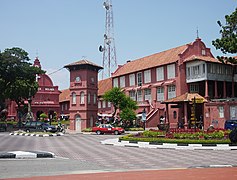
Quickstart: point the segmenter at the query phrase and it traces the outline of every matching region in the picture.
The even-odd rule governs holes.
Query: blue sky
[[[105,31],[105,10],[103,7],[103,0],[0,0],[0,50],[2,51],[7,48],[19,47],[28,52],[32,62],[38,54],[43,69],[50,73],[55,71],[61,68],[65,65],[85,58],[99,65],[102,65],[102,54],[98,51],[98,47],[103,44],[103,35]],[[219,20],[225,22],[224,16],[233,12],[237,6],[237,0],[113,0],[114,28],[114,34],[118,64],[123,64],[128,60],[132,60],[192,42],[197,38],[196,30],[198,26],[199,36],[215,56],[220,54],[220,51],[216,51],[211,42],[220,36],[219,32],[220,28],[216,22]],[[65,69],[51,75],[54,85],[58,85],[61,90],[69,87],[69,72]]]

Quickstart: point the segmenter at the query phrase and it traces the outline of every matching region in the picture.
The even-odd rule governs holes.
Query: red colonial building
[[[215,127],[223,128],[226,119],[237,119],[237,76],[236,67],[229,64],[222,64],[213,56],[209,47],[208,49],[199,37],[194,42],[135,60],[129,61],[125,64],[119,66],[117,70],[113,73],[111,78],[99,82],[99,95],[98,110],[100,113],[111,114],[111,104],[102,100],[101,96],[106,91],[113,87],[118,87],[122,88],[124,92],[134,100],[138,102],[139,109],[137,110],[138,116],[145,110],[146,112],[146,127],[156,127],[160,122],[161,117],[165,119],[165,123],[169,123],[171,127],[177,127],[178,124],[182,124],[182,127],[191,128],[196,124],[196,127],[201,127],[205,129],[211,125]]]
[[[34,118],[35,119],[39,118],[39,117],[41,113],[45,113],[47,114],[52,111],[52,112],[56,112],[59,116],[60,112],[59,97],[60,91],[58,90],[58,86],[54,86],[52,81],[50,77],[46,74],[36,75],[36,81],[38,81],[38,92],[32,97],[31,108]],[[11,101],[12,102],[9,102],[7,106],[8,108],[8,118],[11,118],[16,119],[17,113],[17,107],[15,102]],[[33,66],[41,68],[41,64],[38,58],[39,57],[37,57],[34,62]],[[28,104],[27,100],[25,103]]]

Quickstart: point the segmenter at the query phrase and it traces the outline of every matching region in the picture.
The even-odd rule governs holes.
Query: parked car
[[[53,133],[57,132],[57,128],[56,127],[43,122],[37,121],[28,121],[24,126],[24,130],[27,132],[53,132]]]
[[[110,133],[114,133],[116,135],[121,134],[125,132],[123,128],[119,127],[114,127],[110,124],[99,124],[101,125],[92,128],[92,132],[96,132],[96,134],[101,135],[99,134]]]
[[[225,129],[229,129],[232,130],[236,128],[237,128],[237,120],[226,120],[225,123]]]

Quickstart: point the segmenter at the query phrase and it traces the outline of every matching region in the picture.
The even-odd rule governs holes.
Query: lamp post
[[[144,129],[145,131],[146,123],[146,112],[145,107],[142,113],[142,120],[144,125]]]

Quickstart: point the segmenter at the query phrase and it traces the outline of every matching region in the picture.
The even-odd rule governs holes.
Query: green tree
[[[114,111],[112,115],[114,117],[118,109],[120,110],[120,115],[121,119],[126,120],[132,121],[132,120],[136,119],[136,115],[135,111],[138,107],[137,108],[137,103],[130,98],[130,97],[125,95],[120,88],[116,87],[113,88],[105,93],[103,96],[103,99],[107,101],[112,103],[114,107]]]
[[[0,102],[4,103],[6,99],[9,99],[16,102],[18,106],[18,113],[20,110],[20,108],[23,103],[24,105],[24,100],[28,100],[29,96],[33,96],[37,91],[38,87],[38,83],[35,80],[36,73],[37,74],[41,74],[45,72],[40,69],[32,66],[32,65],[29,61],[28,53],[22,49],[20,48],[15,47],[10,49],[5,49],[4,52],[0,53],[0,87],[1,93],[0,98]]]
[[[221,37],[220,39],[217,39],[213,41],[212,42],[216,49],[220,49],[224,54],[231,53],[229,54],[233,54],[237,53],[237,7],[234,12],[230,15],[226,15],[225,18],[226,22],[224,26],[220,21],[217,21],[217,22],[221,29],[220,31]],[[222,63],[226,63],[237,64],[237,59],[230,57],[219,56],[217,57]]]
[[[44,113],[40,114],[40,119],[44,120],[43,121],[48,118],[48,115]]]
[[[115,87],[110,90],[104,93],[106,94],[103,95],[103,99],[106,101],[111,102],[114,108],[114,111],[112,115],[114,117],[117,111],[118,110],[121,103],[125,97],[125,95],[121,90],[120,88],[116,87]]]

